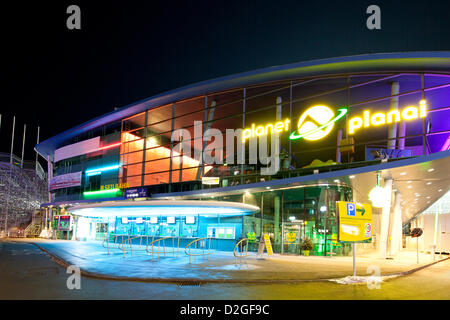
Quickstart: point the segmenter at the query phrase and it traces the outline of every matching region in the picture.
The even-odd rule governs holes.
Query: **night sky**
[[[41,126],[41,141],[102,114],[162,92],[200,81],[271,66],[322,58],[380,52],[450,50],[450,0],[409,1],[400,0],[380,1],[244,1],[110,1],[46,1],[16,1],[7,5],[2,3],[1,15],[2,45],[2,74],[7,83],[2,90],[0,141],[0,152],[10,152],[12,116],[16,116],[16,133],[15,154],[21,155],[23,124],[27,124],[26,158],[32,159],[37,126]],[[376,3],[381,9],[381,30],[367,30],[366,25],[366,7]],[[67,30],[66,25],[66,9],[72,3],[81,7],[81,30]]]

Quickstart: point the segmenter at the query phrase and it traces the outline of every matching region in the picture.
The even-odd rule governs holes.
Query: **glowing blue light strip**
[[[101,172],[108,171],[120,168],[120,165],[113,165],[115,166],[111,166],[94,169],[88,170],[86,172],[87,176],[89,176],[101,174]]]
[[[95,171],[97,172],[93,172],[87,173],[87,176],[92,176],[99,175],[102,173],[99,171]]]
[[[149,216],[195,216],[199,215],[208,217],[225,216],[234,216],[249,215],[254,212],[239,208],[230,208],[218,206],[217,207],[185,206],[124,206],[122,207],[100,207],[76,209],[71,209],[70,212],[76,215],[91,217],[95,216],[100,217],[108,217],[115,216],[119,217],[124,216],[132,216],[136,217]]]

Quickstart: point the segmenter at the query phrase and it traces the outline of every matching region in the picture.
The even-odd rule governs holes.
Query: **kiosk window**
[[[195,224],[195,217],[193,216],[186,216],[186,224]]]
[[[170,224],[174,224],[175,222],[175,217],[167,217],[167,223]]]

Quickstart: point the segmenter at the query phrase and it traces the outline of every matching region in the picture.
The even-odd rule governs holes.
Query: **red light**
[[[121,142],[117,142],[119,143],[116,143],[109,145],[98,148],[98,150],[103,150],[112,148],[117,147],[121,145]]]

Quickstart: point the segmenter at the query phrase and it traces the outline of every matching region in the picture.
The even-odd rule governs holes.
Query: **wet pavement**
[[[145,299],[158,300],[165,299],[176,300],[180,299],[197,300],[226,299],[247,300],[269,300],[328,299],[337,300],[346,299],[350,300],[361,299],[450,299],[450,260],[446,260],[406,276],[398,277],[387,281],[380,284],[379,289],[370,288],[365,284],[351,285],[345,285],[329,282],[278,283],[264,284],[247,284],[217,283],[193,285],[104,280],[82,277],[80,290],[68,290],[66,283],[70,275],[66,273],[66,269],[50,259],[48,255],[34,245],[22,242],[0,241],[0,299]]]

